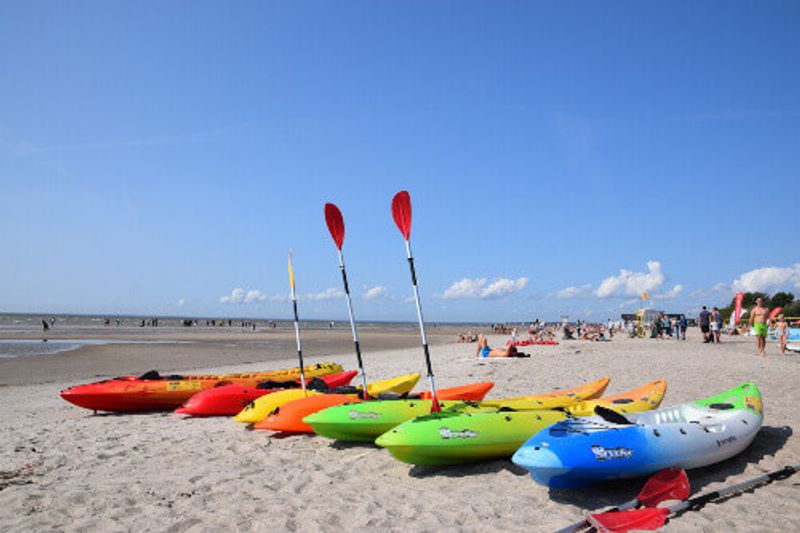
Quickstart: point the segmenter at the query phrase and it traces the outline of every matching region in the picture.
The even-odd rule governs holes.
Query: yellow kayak
[[[277,408],[287,403],[309,396],[317,395],[322,393],[308,390],[304,392],[302,389],[289,389],[269,394],[258,398],[236,415],[235,420],[244,423],[257,423],[264,419]],[[413,388],[421,376],[417,373],[413,373],[367,384],[368,395],[372,398],[384,393],[408,394]]]
[[[574,388],[561,391],[556,391],[549,393],[477,402],[477,407],[474,403],[466,406],[455,405],[448,409],[443,406],[445,410],[469,412],[490,412],[502,408],[515,410],[552,409],[589,401],[599,398],[605,391],[610,381],[609,377],[605,377]]]
[[[571,414],[575,416],[593,415],[594,406],[601,406],[623,413],[646,411],[658,407],[666,391],[666,381],[658,380],[640,388],[614,396],[591,400],[557,410],[531,410],[468,414],[443,412],[431,414],[407,421],[382,435],[375,441],[377,445],[386,448],[398,460],[412,464],[431,465],[458,464],[511,457],[522,444],[541,429],[567,418]]]

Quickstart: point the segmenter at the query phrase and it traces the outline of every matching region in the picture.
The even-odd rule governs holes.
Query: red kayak
[[[63,399],[77,406],[97,411],[126,412],[146,412],[166,410],[173,410],[181,405],[194,395],[202,391],[226,384],[232,384],[254,387],[266,381],[294,386],[300,375],[300,368],[289,368],[279,370],[217,375],[177,375],[161,376],[158,372],[150,371],[141,376],[126,376],[68,388],[59,394]],[[338,363],[322,363],[306,366],[304,370],[307,379],[342,372],[343,368]]]
[[[252,401],[264,395],[288,388],[300,388],[300,382],[293,382],[291,387],[282,387],[278,388],[268,387],[263,388],[229,384],[216,387],[194,395],[174,412],[181,414],[198,417],[211,416],[234,416]],[[348,385],[357,374],[357,371],[347,371],[314,378],[309,384],[309,388],[316,390],[328,390]]]

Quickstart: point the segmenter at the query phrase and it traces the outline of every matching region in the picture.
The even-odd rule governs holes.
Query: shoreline
[[[150,331],[148,335],[131,338],[122,332],[107,330],[109,337],[123,342],[104,344],[86,344],[71,350],[48,354],[0,358],[0,387],[60,382],[65,380],[90,381],[123,375],[140,375],[149,370],[157,370],[162,373],[197,373],[198,369],[234,365],[261,365],[281,360],[295,360],[290,366],[297,366],[294,332],[286,330],[248,332],[237,330],[229,331],[195,332]],[[349,329],[309,330],[302,333],[304,357],[325,360],[337,360],[346,366],[355,366],[352,335]],[[421,346],[417,331],[367,330],[358,332],[366,366],[369,365],[371,355],[376,352]],[[435,328],[428,336],[431,347],[446,344],[456,338],[456,329]],[[97,333],[84,330],[71,336],[59,336],[57,340],[67,341]]]

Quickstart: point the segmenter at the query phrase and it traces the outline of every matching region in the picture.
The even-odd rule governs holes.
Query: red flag
[[[742,305],[744,294],[743,292],[738,292],[735,297],[734,318],[734,323],[738,323],[740,319],[741,315]]]

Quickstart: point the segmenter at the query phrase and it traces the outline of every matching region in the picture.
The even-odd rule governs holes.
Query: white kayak
[[[698,401],[652,411],[623,415],[599,408],[597,416],[564,420],[542,430],[528,440],[513,456],[513,462],[529,470],[534,480],[552,488],[575,488],[613,479],[647,475],[668,467],[697,468],[720,462],[741,452],[749,446],[762,425],[763,413],[760,392],[754,384],[748,383],[717,395]]]

